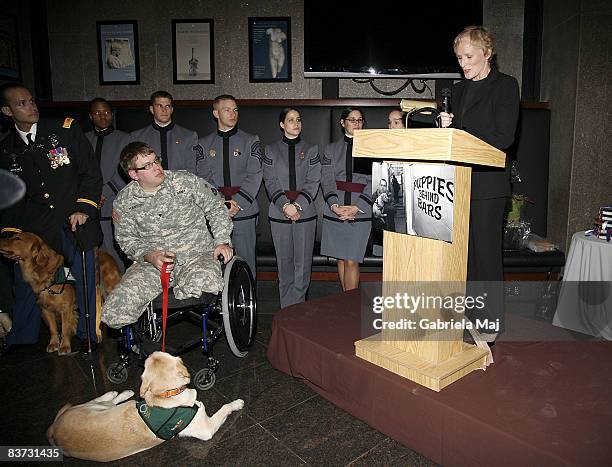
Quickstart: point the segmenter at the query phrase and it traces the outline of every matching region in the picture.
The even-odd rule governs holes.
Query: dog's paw
[[[59,344],[59,342],[50,342],[47,347],[46,350],[47,353],[52,353],[58,351],[60,347]]]
[[[58,354],[61,356],[65,355],[69,355],[71,352],[71,345],[69,344],[65,345],[63,344],[59,347]]]
[[[237,399],[230,403],[230,404],[232,411],[236,411],[241,410],[244,406],[244,401],[241,399]]]

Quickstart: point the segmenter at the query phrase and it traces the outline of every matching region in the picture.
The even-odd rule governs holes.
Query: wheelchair
[[[207,365],[192,376],[192,381],[195,387],[205,391],[213,387],[220,362],[213,356],[213,346],[224,335],[231,351],[237,358],[245,357],[254,342],[257,318],[257,307],[255,281],[248,265],[240,256],[234,256],[226,265],[222,265],[223,289],[218,295],[204,294],[199,298],[177,300],[170,289],[168,295],[168,311],[167,326],[186,318],[202,327],[202,336],[184,343],[177,347],[166,346],[166,351],[176,356],[182,355],[196,347],[200,346]],[[149,304],[137,323],[122,327],[118,341],[119,361],[109,366],[106,373],[108,380],[116,384],[124,383],[128,377],[128,367],[136,361],[142,361],[155,350],[161,350],[162,330],[162,293]]]

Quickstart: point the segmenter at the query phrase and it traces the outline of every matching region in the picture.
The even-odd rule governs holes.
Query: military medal
[[[13,153],[9,156],[11,156],[11,162],[9,167],[9,171],[14,174],[18,175],[22,172],[22,168],[18,161],[17,160],[17,155]]]
[[[303,160],[305,157],[304,151],[301,151],[299,155],[300,160]]]
[[[233,153],[234,157],[237,157],[241,155],[241,151],[239,149],[235,149]]]
[[[215,149],[210,149],[209,152],[210,157],[214,157],[216,156],[216,152]]]
[[[70,164],[70,158],[69,160],[67,149],[63,147],[59,146],[59,141],[57,135],[51,134],[49,138],[52,148],[47,154],[48,159],[51,167],[54,170],[64,165]]]

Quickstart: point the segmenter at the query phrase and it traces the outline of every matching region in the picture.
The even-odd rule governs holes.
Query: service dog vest
[[[149,407],[145,401],[141,399],[136,401],[136,407],[139,414],[142,419],[151,431],[159,438],[166,440],[170,440],[186,428],[195,416],[199,408],[197,404],[190,407],[185,407],[181,406],[173,408]]]

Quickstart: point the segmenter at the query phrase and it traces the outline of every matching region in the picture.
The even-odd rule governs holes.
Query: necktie
[[[31,133],[27,133],[26,137],[29,150],[33,148],[33,144],[34,142],[32,138],[32,134]]]

